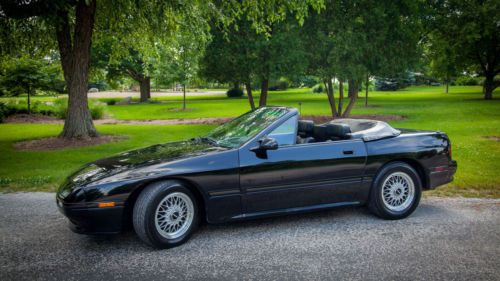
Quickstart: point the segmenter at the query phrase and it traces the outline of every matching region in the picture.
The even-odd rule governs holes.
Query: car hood
[[[145,167],[161,164],[162,166],[166,165],[170,162],[206,154],[214,152],[228,150],[225,148],[216,146],[197,140],[189,140],[155,145],[148,147],[129,151],[110,157],[101,159],[85,165],[69,177],[66,182],[61,188],[65,185],[70,184],[74,186],[83,186],[96,181],[122,173],[132,174],[127,177],[138,177],[132,173]]]

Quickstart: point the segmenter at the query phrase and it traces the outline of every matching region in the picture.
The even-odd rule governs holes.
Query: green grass
[[[472,197],[485,197],[500,198],[500,177],[496,177],[500,166],[500,142],[484,137],[489,136],[500,137],[500,90],[494,93],[495,100],[483,101],[480,87],[455,86],[450,89],[450,94],[443,94],[443,87],[414,87],[396,92],[370,92],[370,107],[365,108],[361,98],[352,114],[389,114],[406,116],[406,120],[389,123],[396,127],[437,130],[445,131],[450,136],[453,146],[453,158],[458,161],[459,168],[454,182],[429,194],[438,195],[456,195]],[[130,136],[129,140],[117,143],[57,152],[20,152],[12,150],[12,143],[22,139],[38,138],[57,134],[62,127],[53,125],[24,125],[2,124],[0,128],[0,190],[6,191],[25,190],[51,190],[69,171],[86,162],[124,150],[140,146],[198,135],[208,130],[210,126],[121,126],[115,125],[101,126],[97,129],[106,134],[111,133]],[[174,111],[169,109],[181,107],[181,97],[166,97],[158,98],[165,103],[109,106],[107,111],[117,119],[166,119],[235,116],[249,110],[247,99],[230,99],[220,95],[188,97],[187,111]],[[329,114],[330,111],[325,94],[312,94],[308,88],[281,92],[271,92],[268,103],[274,105],[282,105],[298,107],[298,102],[302,103],[302,114]]]
[[[0,124],[0,192],[25,191],[54,191],[59,183],[72,171],[85,163],[123,151],[138,147],[142,147],[158,143],[190,138],[208,131],[214,126],[206,125],[185,125],[163,126],[153,125],[145,126],[123,125],[109,125],[97,126],[101,134],[114,134],[128,137],[128,139],[117,142],[76,149],[68,149],[56,151],[17,151],[12,147],[16,141],[56,136],[61,130],[63,126],[57,125],[27,124]]]

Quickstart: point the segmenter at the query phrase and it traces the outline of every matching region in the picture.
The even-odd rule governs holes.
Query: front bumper
[[[454,160],[450,160],[449,164],[446,166],[437,167],[432,171],[430,171],[429,178],[429,188],[432,189],[450,182],[454,180],[453,179],[457,169],[457,162]]]
[[[82,234],[114,234],[118,233],[122,230],[124,206],[119,206],[102,208],[94,207],[89,207],[95,204],[86,204],[90,206],[86,206],[79,204],[64,204],[58,198],[57,201],[58,208],[62,214],[64,214],[69,220],[69,226],[72,231]]]

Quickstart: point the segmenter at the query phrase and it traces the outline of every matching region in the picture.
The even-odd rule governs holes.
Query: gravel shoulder
[[[344,208],[329,211],[220,225],[204,225],[185,245],[167,250],[154,250],[141,243],[132,231],[109,237],[96,237],[74,234],[67,228],[66,219],[56,210],[54,193],[16,193],[0,195],[0,280],[214,280],[455,280],[500,280],[500,200],[488,199],[424,198],[416,212],[407,219],[398,221],[384,221],[370,215],[365,208]]]

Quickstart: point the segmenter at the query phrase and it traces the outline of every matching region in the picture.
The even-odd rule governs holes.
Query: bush
[[[321,93],[325,91],[323,84],[316,84],[316,85],[312,87],[312,92],[315,93]]]
[[[285,90],[287,90],[289,87],[289,81],[285,78],[281,77],[278,81],[275,81],[269,88],[270,91]]]
[[[7,105],[3,103],[0,102],[0,123],[3,123],[4,118],[7,117],[8,109]]]
[[[105,101],[108,106],[111,105],[115,105],[117,101],[118,100],[112,99],[108,100]]]
[[[483,79],[479,77],[463,76],[456,78],[455,83],[456,85],[465,86],[472,86],[481,85]]]
[[[314,76],[310,76],[304,75],[306,76],[301,76],[297,78],[296,78],[290,83],[290,87],[307,88],[311,88],[317,84],[318,84],[319,80],[315,77]]]
[[[243,92],[240,88],[233,88],[229,90],[226,93],[227,96],[231,98],[240,97],[242,97],[244,93]]]
[[[103,118],[104,115],[106,110],[106,104],[98,101],[96,100],[89,99],[89,109],[93,120]],[[67,114],[67,110],[68,100],[67,98],[60,98],[56,100],[55,100],[54,104],[55,108],[55,114],[58,118],[65,119]]]

